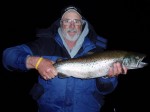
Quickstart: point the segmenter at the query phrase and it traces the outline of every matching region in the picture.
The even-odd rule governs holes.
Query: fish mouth
[[[145,57],[145,56],[141,58],[138,62],[136,68],[142,68],[148,65],[148,63],[143,62],[143,61]]]

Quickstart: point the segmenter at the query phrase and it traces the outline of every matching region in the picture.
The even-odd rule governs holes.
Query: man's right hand
[[[54,78],[57,74],[57,72],[53,65],[54,63],[54,62],[48,59],[43,58],[39,64],[37,68],[38,71],[41,76],[42,77],[46,80],[48,80]],[[30,56],[29,56],[26,61],[26,67],[29,69],[35,68],[36,65],[40,57]]]

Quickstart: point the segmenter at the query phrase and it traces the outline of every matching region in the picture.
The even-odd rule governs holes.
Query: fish
[[[137,69],[145,67],[148,63],[144,62],[143,61],[143,60],[146,56],[147,55],[142,53],[136,52],[127,51],[121,50],[106,50],[106,51],[95,53],[89,55],[83,56],[77,58],[73,58],[60,61],[54,63],[54,67],[55,67],[58,73],[58,76],[62,78],[71,77],[83,79],[86,79],[95,78],[107,76],[109,71],[110,67],[112,67],[115,62],[119,62],[129,70],[130,69]]]

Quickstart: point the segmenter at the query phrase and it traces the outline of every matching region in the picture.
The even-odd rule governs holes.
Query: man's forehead
[[[62,15],[62,18],[64,18],[70,14],[76,14],[79,18],[83,18],[82,17],[76,10],[72,9],[71,9],[67,11]]]

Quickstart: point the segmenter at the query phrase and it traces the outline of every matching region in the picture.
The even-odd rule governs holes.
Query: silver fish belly
[[[145,55],[143,54],[131,52],[121,51],[104,51],[106,52],[96,53],[92,54],[87,56],[76,58],[66,60],[55,63],[54,66],[58,72],[60,77],[70,77],[70,76],[83,79],[95,78],[104,76],[108,75],[108,72],[110,68],[113,64],[113,63],[117,62],[121,62],[123,66],[125,66],[129,69],[134,69],[141,68],[147,65],[145,64],[147,63],[142,62],[143,58],[144,60]]]

